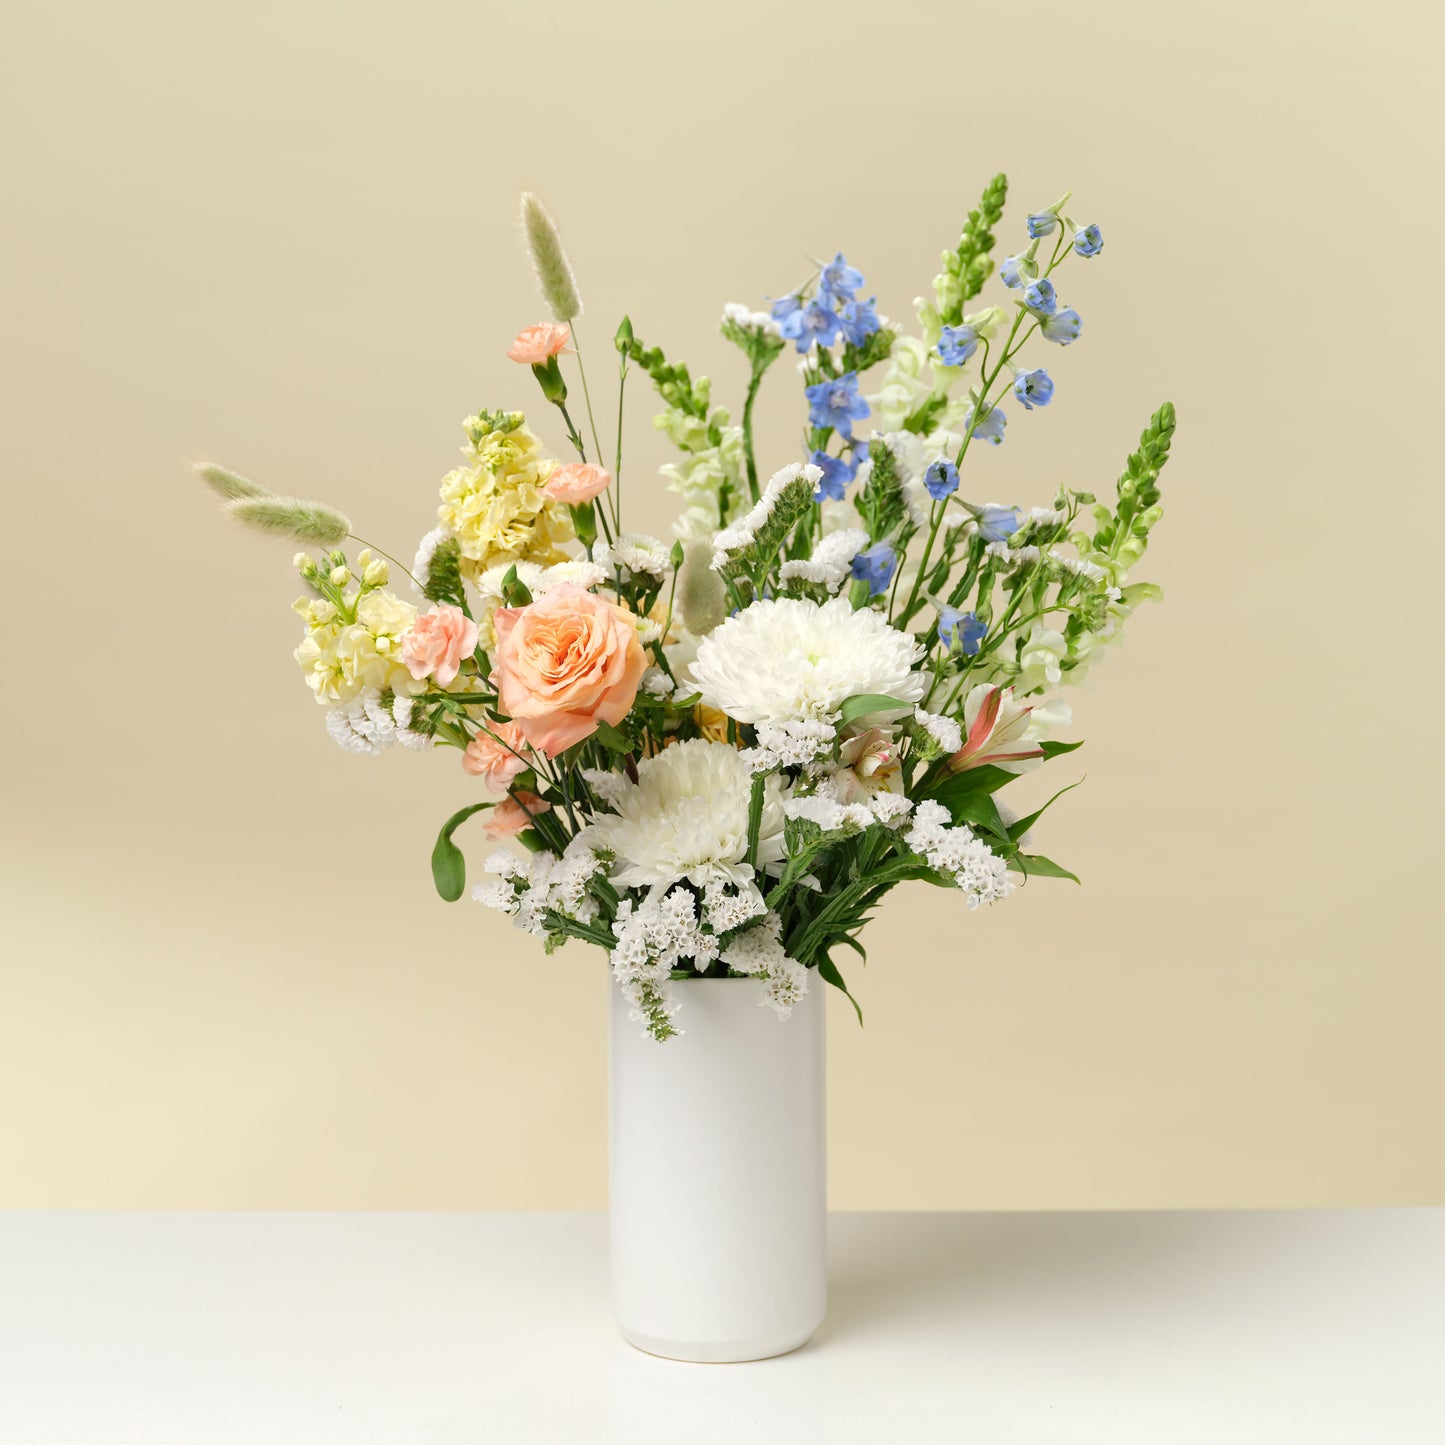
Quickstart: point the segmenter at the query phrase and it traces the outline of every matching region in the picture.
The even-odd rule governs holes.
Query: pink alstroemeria
[[[1030,737],[1032,706],[1014,701],[1012,687],[1003,688],[989,684],[981,684],[971,690],[965,702],[963,720],[966,731],[963,747],[948,760],[947,769],[954,773],[980,766],[995,766],[1010,772],[1028,771],[1043,755],[1043,749]]]

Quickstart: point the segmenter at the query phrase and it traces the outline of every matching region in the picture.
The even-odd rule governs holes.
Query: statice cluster
[[[967,824],[952,826],[949,811],[936,801],[927,800],[917,805],[912,826],[904,838],[908,846],[926,858],[932,869],[949,876],[964,893],[967,905],[970,909],[1005,898],[1014,889],[1004,860],[991,851]]]

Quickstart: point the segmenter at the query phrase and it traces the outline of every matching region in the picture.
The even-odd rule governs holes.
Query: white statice
[[[821,792],[788,798],[783,804],[785,817],[811,822],[825,832],[852,832],[866,828],[877,821],[871,807],[863,803],[844,803]]]
[[[413,587],[418,595],[425,595],[425,590],[429,583],[431,562],[438,546],[453,535],[449,528],[439,525],[421,538],[412,567]]]
[[[610,956],[613,975],[631,1008],[630,1019],[643,1024],[646,1032],[659,1042],[680,1032],[671,1022],[680,1007],[667,983],[672,969],[689,964],[702,971],[718,957],[717,938],[703,930],[697,915],[695,895],[685,887],[675,887],[665,893],[658,890],[636,906],[630,898],[620,902],[612,927],[617,943]]]
[[[755,884],[750,882],[735,886],[722,880],[714,880],[705,886],[703,896],[703,910],[706,921],[716,935],[730,932],[766,912],[766,904],[762,893]]]
[[[581,769],[581,775],[597,798],[608,806],[613,805],[631,786],[629,779],[623,773],[602,769]]]
[[[644,671],[640,684],[641,691],[660,699],[670,698],[674,692],[674,682],[663,669],[653,666]]]
[[[990,542],[984,549],[984,555],[999,564],[1003,569],[1011,571],[1023,566],[1033,566],[1043,561],[1045,553],[1038,547],[1030,544],[1012,548],[1007,541]]]
[[[912,800],[900,793],[882,791],[873,795],[869,802],[869,806],[880,824],[890,828],[897,828],[910,814],[914,806]]]
[[[807,969],[787,956],[781,940],[781,920],[778,914],[769,911],[759,922],[735,935],[722,950],[720,957],[733,971],[765,979],[769,983],[760,1002],[773,1008],[781,1020],[787,1018],[796,1004],[808,991]]]
[[[744,331],[752,331],[775,337],[781,337],[780,325],[769,313],[752,310],[742,303],[731,302],[724,305],[722,319],[724,323],[730,323]]]
[[[593,549],[594,562],[604,569],[618,567],[633,574],[646,574],[660,579],[666,577],[671,569],[670,548],[659,539],[640,533],[623,533],[613,542],[599,542]]]
[[[952,826],[949,811],[936,801],[927,800],[917,805],[912,826],[904,838],[908,847],[925,858],[933,869],[950,877],[964,893],[967,905],[970,909],[1005,898],[1014,889],[1004,859],[993,853],[967,825]]]
[[[410,730],[411,713],[414,703],[412,697],[401,695],[394,697],[388,706],[380,689],[368,686],[352,699],[327,710],[325,723],[329,736],[344,750],[360,755],[376,755],[397,743],[413,750],[424,750],[432,746],[433,738]]]
[[[792,463],[776,472],[765,485],[759,501],[743,516],[730,526],[717,533],[714,539],[713,568],[719,570],[726,566],[732,554],[749,546],[765,523],[771,518],[783,493],[791,487],[805,482],[809,497],[815,491],[823,476],[822,469],[811,463]]]
[[[759,723],[756,730],[756,746],[742,751],[742,757],[752,773],[767,773],[790,767],[805,767],[827,756],[836,738],[836,729],[831,723],[804,718],[781,723]]]
[[[751,880],[754,870],[747,862],[748,820],[752,775],[737,750],[725,743],[694,739],[667,748],[637,765],[637,779],[609,800],[616,812],[597,816],[588,832],[592,846],[615,857],[613,880],[618,886],[652,888],[685,880],[700,886],[717,879],[740,883]],[[782,789],[776,777],[766,780],[757,855],[759,865],[781,862],[784,855]]]
[[[494,850],[484,865],[488,878],[472,887],[473,900],[513,918],[516,927],[545,939],[554,931],[549,914],[558,914],[584,924],[597,919],[600,909],[597,900],[588,890],[589,883],[603,870],[603,863],[583,833],[572,839],[560,857],[548,851],[519,857],[503,849]]]
[[[690,672],[704,702],[741,722],[753,724],[836,719],[846,698],[862,694],[888,695],[907,705],[880,713],[884,717],[900,715],[922,699],[927,679],[913,669],[923,649],[908,633],[892,627],[881,613],[870,609],[854,610],[846,597],[820,604],[800,598],[762,600],[728,618],[701,642]]]
[[[809,558],[786,561],[782,564],[779,575],[783,582],[796,579],[821,585],[830,592],[837,592],[850,577],[853,559],[869,544],[868,532],[855,528],[843,528],[825,535],[815,546]]]
[[[914,713],[915,720],[927,732],[937,745],[942,754],[948,755],[958,752],[963,742],[961,730],[957,721],[944,715],[929,713],[919,706]]]

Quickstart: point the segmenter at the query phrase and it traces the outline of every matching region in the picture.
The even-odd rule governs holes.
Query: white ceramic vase
[[[700,1363],[764,1359],[804,1345],[822,1320],[826,1306],[825,1007],[816,976],[811,990],[784,1021],[762,1003],[763,984],[753,979],[686,980],[675,984],[680,1035],[661,1044],[644,1035],[615,984],[611,990],[610,1071],[610,1197],[612,1289],[615,1316],[625,1340],[650,1354]]]

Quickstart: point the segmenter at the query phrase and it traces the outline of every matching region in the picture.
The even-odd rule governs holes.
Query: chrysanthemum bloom
[[[612,482],[611,473],[604,468],[590,463],[576,462],[559,466],[552,473],[543,490],[544,494],[555,501],[574,505],[593,499],[604,491]]]
[[[826,720],[835,716],[849,696],[878,693],[901,700],[893,716],[907,712],[923,695],[926,678],[912,669],[922,650],[909,634],[891,626],[881,613],[867,609],[854,611],[848,599],[842,596],[822,605],[800,599],[763,600],[730,617],[701,643],[690,673],[702,694],[701,701],[742,722],[783,724],[800,719]]]
[[[615,726],[624,719],[636,696],[646,662],[635,619],[621,607],[566,582],[524,608],[500,609],[492,620],[497,639],[496,679],[501,706],[519,725],[528,742],[551,757],[594,733],[599,719]]]
[[[593,850],[613,852],[618,862],[612,878],[620,885],[644,888],[686,880],[700,887],[715,880],[743,884],[754,875],[746,860],[752,773],[738,752],[727,744],[694,739],[679,743],[637,764],[637,782],[619,790],[612,801],[616,813],[596,815],[588,840]],[[784,857],[784,818],[781,807],[781,784],[775,775],[766,782],[757,856],[758,864],[775,863]]]
[[[449,686],[457,677],[461,664],[477,648],[478,625],[453,604],[439,604],[417,620],[403,642],[402,657],[413,679],[418,681],[430,675],[442,687]]]
[[[966,733],[963,747],[950,758],[947,767],[952,773],[988,764],[1016,774],[1036,767],[1044,752],[1033,737],[1032,706],[1015,701],[1012,688],[982,683],[970,691],[964,705],[963,722]]]
[[[465,772],[481,778],[486,786],[494,792],[505,792],[520,772],[530,766],[527,743],[519,725],[513,720],[478,733],[470,742],[463,756],[462,765]]]
[[[522,329],[507,353],[508,358],[521,364],[544,365],[550,358],[567,350],[570,339],[570,329],[566,324],[540,323]]]
[[[534,818],[551,810],[552,805],[533,793],[522,791],[502,799],[493,809],[484,826],[484,832],[489,838],[500,839],[514,836],[530,826]]]

